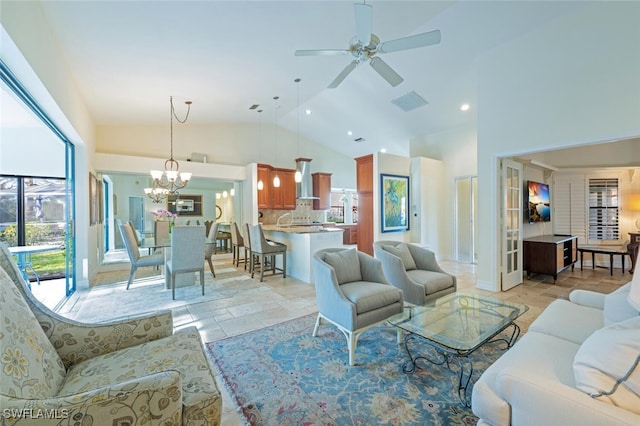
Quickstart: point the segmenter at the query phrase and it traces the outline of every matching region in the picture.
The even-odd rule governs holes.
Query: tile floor
[[[315,291],[312,285],[290,277],[283,279],[281,275],[265,277],[263,284],[244,275],[244,268],[240,264],[240,277],[232,281],[214,280],[214,285],[219,285],[221,290],[231,285],[235,290],[230,296],[199,303],[185,304],[174,309],[175,327],[179,328],[191,325],[197,326],[205,343],[211,341],[243,333],[316,312]],[[517,321],[524,333],[528,326],[550,302],[558,298],[566,298],[573,289],[585,289],[608,293],[631,280],[631,275],[616,268],[612,277],[607,269],[601,268],[580,270],[579,266],[562,272],[555,284],[552,277],[540,275],[525,279],[524,283],[506,292],[492,293],[476,289],[476,265],[449,261],[439,261],[443,269],[457,276],[459,289],[511,300],[526,304],[530,309]],[[124,292],[128,273],[128,264],[122,264],[122,269],[98,274],[93,281],[99,286],[105,285],[120,286]],[[244,422],[235,410],[235,406],[223,385],[219,382],[223,397],[223,425],[240,425]],[[87,298],[89,291],[79,291],[58,311],[62,314],[74,317],[78,312]],[[229,254],[214,255],[215,271],[233,267]],[[137,278],[154,274],[150,267],[139,271]],[[142,313],[150,309],[142,302],[137,308]]]

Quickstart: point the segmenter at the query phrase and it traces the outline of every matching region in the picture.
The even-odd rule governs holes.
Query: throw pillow
[[[633,412],[640,415],[640,406],[638,402],[640,395],[640,315],[630,319],[613,324],[596,331],[583,342],[575,355],[573,367],[577,388],[595,398]]]
[[[348,249],[336,252],[326,253],[324,257],[325,262],[334,268],[338,282],[338,284],[341,284],[363,280],[362,279],[357,249]]]
[[[415,262],[408,247],[406,243],[403,243],[396,246],[389,245],[385,245],[383,248],[390,253],[398,257],[402,260],[405,270],[412,270],[417,269]]]

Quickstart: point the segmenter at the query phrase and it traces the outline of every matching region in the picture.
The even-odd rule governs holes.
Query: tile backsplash
[[[260,210],[264,216],[259,221],[265,224],[275,224],[279,218],[284,214],[288,213],[290,214],[281,220],[281,224],[296,223],[324,223],[326,220],[326,210],[313,210],[313,200],[296,200],[296,210],[282,210],[266,209]]]

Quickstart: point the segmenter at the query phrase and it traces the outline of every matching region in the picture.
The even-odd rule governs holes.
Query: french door
[[[522,205],[523,201],[522,194],[522,164],[503,158],[501,166],[502,200],[501,223],[501,253],[502,257],[501,268],[501,290],[505,291],[522,283],[523,267],[522,244]]]

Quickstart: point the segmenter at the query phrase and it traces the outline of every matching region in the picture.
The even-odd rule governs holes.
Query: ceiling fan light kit
[[[441,35],[439,30],[432,31],[383,42],[372,32],[372,15],[373,9],[371,5],[359,3],[354,5],[356,34],[352,40],[348,49],[295,50],[295,56],[304,56],[350,55],[355,58],[348,64],[328,86],[328,88],[337,88],[359,64],[367,61],[374,70],[394,88],[404,80],[397,72],[377,55],[429,46],[439,44],[441,40]]]

